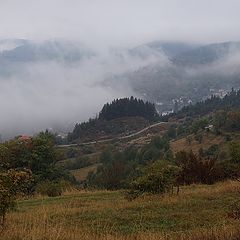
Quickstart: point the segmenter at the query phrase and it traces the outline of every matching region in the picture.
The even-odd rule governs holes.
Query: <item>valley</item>
[[[80,1],[50,0],[11,0],[0,2],[0,240],[240,240],[240,37],[239,0],[203,0],[199,1],[183,0],[123,0],[119,1],[105,0]]]

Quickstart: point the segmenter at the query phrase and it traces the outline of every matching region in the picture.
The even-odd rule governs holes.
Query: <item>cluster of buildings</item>
[[[159,114],[163,115],[161,116],[166,116],[175,112],[178,112],[182,107],[190,105],[194,102],[193,101],[190,97],[184,96],[180,96],[182,97],[172,99],[170,103],[168,104],[161,102],[156,102],[155,104],[159,111]],[[220,98],[224,98],[229,92],[229,90],[224,89],[220,89],[210,88],[209,91],[210,94],[209,95],[202,98],[202,100],[205,100],[211,97],[211,96],[215,96]],[[166,109],[168,110],[165,110]]]
[[[162,116],[166,116],[173,113],[177,112],[183,107],[191,104],[194,102],[188,97],[182,96],[178,98],[176,98],[171,100],[171,104],[172,108],[171,110],[163,111],[161,113]]]
[[[220,98],[224,98],[228,93],[228,91],[223,89],[217,89],[211,88],[210,90],[209,88],[211,95],[211,96],[215,96]]]
[[[189,105],[193,103],[193,100],[192,102],[191,98],[183,96],[179,97],[181,98],[172,99],[172,103],[174,104],[185,105],[183,106],[188,105]]]

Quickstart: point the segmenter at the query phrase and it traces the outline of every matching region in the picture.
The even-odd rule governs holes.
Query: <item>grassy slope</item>
[[[9,213],[7,227],[1,235],[1,239],[5,240],[22,239],[50,239],[72,240],[79,239],[179,239],[182,235],[187,234],[191,236],[200,236],[200,238],[185,238],[188,239],[207,239],[207,235],[215,233],[221,236],[217,239],[231,239],[229,238],[223,238],[225,232],[227,235],[235,231],[240,222],[232,219],[228,217],[229,205],[240,196],[235,189],[240,187],[239,183],[229,182],[209,186],[197,185],[183,188],[179,195],[151,196],[146,196],[138,199],[132,202],[127,202],[119,191],[111,192],[104,191],[100,192],[77,192],[57,198],[33,199],[18,202],[17,212]]]
[[[89,166],[74,170],[70,170],[70,172],[75,178],[78,182],[80,182],[86,179],[89,173],[92,172],[96,172],[97,168],[100,164],[98,163],[94,164],[93,164]]]
[[[73,149],[79,152],[79,154],[83,157],[89,157],[89,162],[93,163],[89,166],[78,169],[77,169],[69,171],[73,174],[77,181],[81,182],[81,181],[85,180],[89,172],[96,171],[97,167],[98,165],[99,167],[99,158],[98,160],[100,153],[110,144],[108,143],[97,143],[90,146],[94,149],[94,153],[90,154],[83,154],[81,148],[84,148],[84,146],[78,146],[70,147]],[[129,139],[119,140],[116,142],[113,141],[112,144],[113,144],[120,150],[127,148],[130,145],[142,146],[150,142],[152,137],[158,135],[163,135],[163,134],[166,130],[168,126],[167,124],[163,124],[163,125],[156,126],[153,128],[149,129],[145,132]],[[68,161],[75,161],[75,157],[71,159],[64,159],[59,161],[58,163],[59,165],[64,167],[65,162]],[[63,155],[67,152],[69,148],[65,147],[66,148],[58,148],[59,153],[63,154]]]
[[[171,148],[173,151],[175,153],[182,150],[189,151],[191,150],[196,153],[198,152],[200,148],[207,149],[211,146],[214,145],[218,145],[220,149],[220,151],[223,151],[228,152],[229,148],[229,143],[232,141],[240,141],[240,136],[239,132],[224,132],[220,135],[219,135],[209,132],[204,131],[202,134],[203,138],[201,143],[197,142],[195,138],[194,134],[187,136],[191,138],[191,142],[190,145],[186,138],[182,138],[175,140],[171,141]],[[226,138],[227,135],[231,137],[231,140],[227,141]]]
[[[189,144],[186,138],[182,138],[171,142],[171,148],[173,151],[175,153],[182,150],[189,151],[191,150],[197,154],[200,148],[207,149],[212,145],[217,144],[215,145],[219,145],[220,148],[221,146],[221,150],[227,150],[227,144],[224,137],[221,135],[218,136],[212,133],[204,133],[203,136],[202,142],[200,143],[194,139],[194,135],[189,135],[189,136],[191,139],[191,143]]]

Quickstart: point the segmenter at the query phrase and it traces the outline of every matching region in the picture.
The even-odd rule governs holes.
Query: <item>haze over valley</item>
[[[118,2],[106,0],[103,4],[93,0],[88,3],[72,0],[68,3],[56,0],[36,2],[28,0],[21,4],[16,1],[12,0],[1,2],[0,57],[0,106],[1,110],[0,133],[3,139],[9,138],[19,134],[32,134],[47,128],[60,133],[66,133],[74,128],[75,123],[84,121],[94,117],[100,111],[103,104],[116,98],[134,96],[154,102],[160,114],[166,114],[175,108],[180,109],[185,105],[205,99],[213,94],[222,96],[233,87],[239,89],[239,67],[240,37],[237,31],[239,2],[234,0],[230,3],[225,1],[202,1],[196,4],[189,0],[180,3],[175,0],[166,2],[153,0],[150,4],[146,1],[125,1]]]
[[[130,48],[124,48],[106,49],[102,51],[95,49],[80,42],[61,40],[52,40],[37,42],[29,40],[8,39],[0,41],[0,91],[2,115],[0,131],[4,139],[20,134],[32,134],[47,128],[57,132],[64,133],[70,131],[76,122],[84,121],[98,113],[104,103],[120,97],[131,96],[136,96],[155,103],[160,113],[173,110],[175,104],[179,101],[179,107],[202,100],[214,94],[223,96],[233,87],[238,89],[240,84],[239,64],[240,52],[240,42],[230,42],[206,45],[172,42],[157,41]],[[89,102],[89,92],[91,96]]]

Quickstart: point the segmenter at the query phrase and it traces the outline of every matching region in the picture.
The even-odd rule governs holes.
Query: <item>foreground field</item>
[[[224,182],[212,186],[196,185],[184,188],[179,195],[151,196],[145,196],[132,202],[127,202],[123,197],[121,193],[117,191],[113,192],[102,191],[90,192],[80,192],[66,193],[63,197],[39,199],[39,198],[28,200],[18,202],[18,206],[16,211],[9,214],[6,227],[1,234],[1,239],[6,240],[58,240],[97,239],[171,239],[232,239],[236,240],[240,238],[240,221],[233,219],[229,216],[229,207],[239,196],[239,183],[233,182]]]

